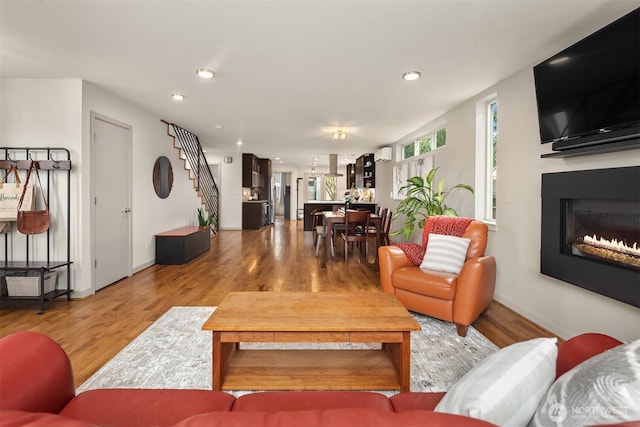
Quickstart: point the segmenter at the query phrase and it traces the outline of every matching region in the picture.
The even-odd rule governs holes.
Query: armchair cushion
[[[465,261],[470,239],[454,236],[435,234],[430,233],[424,258],[420,266],[421,269],[427,269],[446,272],[455,274],[459,273]]]
[[[392,277],[395,288],[422,295],[426,295],[444,300],[452,301],[455,296],[457,276],[451,273],[441,272],[433,270],[423,270],[413,266],[409,267],[403,267],[399,268],[393,272]]]

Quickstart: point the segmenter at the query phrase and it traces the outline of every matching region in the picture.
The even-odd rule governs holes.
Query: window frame
[[[426,155],[446,146],[446,126],[440,126],[432,131],[427,132],[407,143],[401,144],[401,161],[421,156]],[[430,138],[429,145],[429,149],[425,151],[422,151],[422,143],[426,138]],[[413,146],[413,154],[409,156],[406,155],[406,148],[412,146]],[[441,145],[438,145],[438,135],[445,135]]]
[[[492,230],[496,230],[497,222],[497,154],[499,139],[498,135],[499,131],[499,99],[497,93],[493,93],[477,101],[476,106],[476,157],[475,198],[475,214],[476,218],[488,224]],[[492,104],[496,106],[495,133],[493,129],[493,116],[491,108]],[[494,182],[494,159],[495,161],[495,173],[496,178]],[[495,134],[495,147],[494,144],[494,132]],[[494,203],[494,194],[496,198]]]

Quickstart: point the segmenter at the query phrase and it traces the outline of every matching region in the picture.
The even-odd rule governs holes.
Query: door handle
[[[131,211],[131,209],[130,208],[126,208],[120,212],[125,213],[130,213]]]

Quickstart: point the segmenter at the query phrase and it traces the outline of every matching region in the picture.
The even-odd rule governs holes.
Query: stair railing
[[[172,123],[167,123],[172,131],[179,144],[179,147],[187,162],[190,170],[191,178],[195,180],[195,189],[200,196],[208,216],[213,215],[214,220],[211,226],[213,233],[217,235],[219,219],[219,190],[210,169],[197,135]]]

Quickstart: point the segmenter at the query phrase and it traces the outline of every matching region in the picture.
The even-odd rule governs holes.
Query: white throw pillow
[[[640,339],[628,344],[621,345],[588,359],[567,372],[555,381],[541,401],[530,426],[577,426],[611,424],[640,420]]]
[[[419,268],[448,272],[458,274],[463,266],[470,241],[470,239],[453,236],[437,234],[429,234],[426,251],[422,262]]]
[[[462,377],[447,393],[434,409],[435,411],[463,415],[491,422],[501,426],[525,426],[533,416],[540,400],[555,379],[557,353],[556,338],[537,338],[531,340],[514,344],[504,348],[482,360]]]

